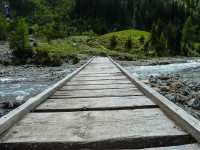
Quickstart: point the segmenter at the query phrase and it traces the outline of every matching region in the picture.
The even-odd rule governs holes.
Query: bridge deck
[[[0,148],[27,149],[27,148],[36,149],[41,149],[46,148],[52,149],[75,148],[146,148],[170,146],[168,149],[179,149],[183,148],[198,149],[200,148],[197,144],[190,144],[196,141],[188,133],[184,131],[165,115],[159,107],[142,93],[127,77],[123,75],[121,71],[107,58],[95,58],[90,64],[59,90],[56,92],[40,105],[0,136],[1,142]]]

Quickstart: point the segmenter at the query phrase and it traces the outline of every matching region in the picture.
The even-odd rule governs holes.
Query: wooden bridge
[[[92,148],[95,149],[134,149],[177,150],[199,150],[200,146],[196,143],[200,142],[200,122],[172,103],[155,91],[127,73],[123,68],[109,58],[103,57],[98,57],[92,59],[86,64],[70,75],[42,93],[35,97],[30,99],[24,104],[19,107],[0,119],[0,150],[11,149],[15,150],[20,149],[34,149],[38,150],[49,149],[55,150]]]

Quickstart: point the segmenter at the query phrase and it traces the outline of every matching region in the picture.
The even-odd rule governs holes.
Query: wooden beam
[[[200,142],[200,121],[198,120],[176,105],[160,94],[136,78],[134,77],[127,71],[117,63],[115,62],[110,58],[110,59],[122,72],[133,84],[137,87],[149,98],[163,110],[171,119],[181,127],[190,134],[199,142]]]

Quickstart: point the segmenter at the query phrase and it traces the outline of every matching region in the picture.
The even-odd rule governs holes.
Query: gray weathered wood
[[[132,89],[109,89],[103,90],[105,89],[99,90],[80,90],[76,91],[78,90],[70,91],[60,91],[54,92],[56,93],[52,95],[51,98],[60,98],[58,97],[62,98],[65,97],[65,98],[69,97],[70,98],[76,98],[80,97],[80,98],[97,97],[116,97],[131,96],[135,96],[139,95],[140,96],[144,94],[142,93],[138,90],[134,88]]]
[[[108,140],[124,140],[128,138],[132,138],[132,143],[134,143],[134,139],[145,137],[149,138],[154,137],[170,136],[183,135],[188,135],[183,131],[170,120],[158,109],[147,109],[143,110],[137,109],[139,110],[131,110],[109,111],[101,111],[83,112],[43,113],[31,113],[26,116],[5,133],[1,140],[3,143],[26,142],[90,142],[94,142]]]
[[[121,80],[128,79],[124,76],[109,76],[99,77],[93,76],[95,77],[74,77],[72,81],[79,81],[83,80],[87,81],[91,81],[94,80],[92,81],[101,80]]]
[[[189,144],[185,145],[177,146],[166,147],[154,148],[150,148],[144,150],[200,150],[200,145],[196,144]]]
[[[122,73],[118,70],[94,70],[96,71],[92,70],[85,70],[79,73],[81,75],[89,74],[93,75],[98,74],[109,74],[114,73],[112,74],[117,73]]]
[[[130,84],[132,83],[128,80],[105,80],[91,81],[74,81],[74,80],[69,82],[65,85],[100,85],[115,84]]]
[[[117,66],[132,83],[138,87],[141,91],[161,108],[171,119],[184,129],[190,134],[199,142],[200,142],[200,121],[198,120],[176,105],[160,94],[148,86],[141,82],[141,81],[134,77],[118,64],[115,62],[110,58],[113,63]]]
[[[59,89],[70,80],[77,74],[87,66],[94,58],[93,56],[93,58],[88,61],[88,62],[78,69],[69,75],[52,86],[36,96],[28,100],[23,104],[17,108],[10,112],[6,115],[0,118],[0,134],[2,133],[10,127],[19,120],[25,115],[33,109],[40,104],[50,96],[56,91]]]
[[[79,74],[75,76],[78,77],[102,77],[115,76],[125,76],[121,73],[115,73],[111,74],[113,73],[107,74],[102,74],[98,73],[100,74],[87,74],[81,75]]]
[[[103,108],[108,108],[106,109],[113,108],[131,107],[146,106],[151,106],[155,105],[154,103],[144,96],[129,96],[127,97],[113,97],[95,98],[81,98],[63,99],[47,99],[46,101],[36,108],[37,109],[71,109],[92,108],[98,108],[96,109]]]
[[[152,98],[150,94],[140,87],[140,81],[135,81],[127,74],[128,79],[122,75],[122,72],[126,74],[120,66],[114,67],[118,64],[113,63],[107,58],[98,57],[91,62],[89,66],[85,67],[77,76],[60,89],[50,97],[33,111],[27,115],[12,127],[0,135],[0,149],[13,149],[17,150],[28,149],[39,150],[48,149],[52,149],[56,150],[90,148],[96,149],[115,148],[130,148],[137,149],[154,147],[171,146],[189,144],[195,141],[189,134],[184,131],[173,122],[159,109],[157,105],[148,98],[131,83],[135,83],[148,97]]]
[[[69,86],[64,86],[60,89],[61,91],[64,90],[93,90],[108,89],[122,89],[137,88],[132,84],[110,84],[106,85],[72,85],[74,86],[67,85]]]

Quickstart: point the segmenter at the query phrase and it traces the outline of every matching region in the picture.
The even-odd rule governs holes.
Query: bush
[[[6,18],[2,15],[0,13],[0,41],[6,41],[8,36],[8,24]]]
[[[126,51],[127,50],[131,50],[133,45],[131,37],[129,37],[126,41],[124,46],[125,46]]]
[[[18,22],[17,27],[14,32],[11,36],[9,43],[10,49],[12,50],[12,54],[16,57],[17,60],[19,60],[19,64],[22,64],[26,63],[26,60],[28,60],[28,58],[32,58],[33,56],[33,50],[29,43],[29,36],[27,24],[25,23],[25,19],[19,19]],[[21,63],[20,62],[21,60]]]
[[[110,46],[109,44],[110,49],[115,49],[117,45],[117,36],[113,35],[110,40]]]
[[[60,66],[64,63],[63,62],[58,55],[54,55],[52,56],[51,57],[51,66]]]
[[[4,60],[0,59],[0,64],[4,65],[5,66],[11,65],[11,62],[7,60]]]
[[[36,53],[34,59],[35,64],[39,65],[52,66],[59,66],[63,64],[63,63],[59,56],[58,55],[54,55],[50,56],[47,50],[43,49],[39,50],[37,48]]]

